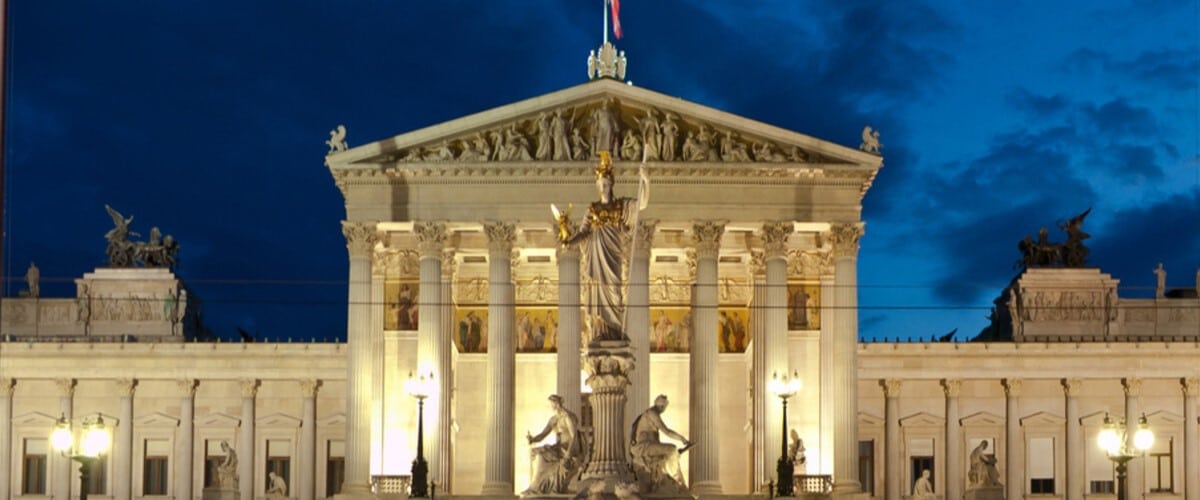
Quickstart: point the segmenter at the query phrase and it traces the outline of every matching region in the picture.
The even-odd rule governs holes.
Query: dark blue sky
[[[237,325],[267,338],[330,338],[344,336],[346,256],[338,222],[345,212],[323,160],[328,130],[344,122],[353,146],[584,82],[586,54],[600,43],[601,0],[521,1],[246,1],[96,2],[10,2],[4,274],[19,277],[32,259],[42,268],[44,295],[71,295],[72,280],[104,262],[105,202],[135,218],[135,231],[157,226],[183,243],[179,273],[205,302],[205,319],[220,335],[234,338]],[[867,232],[860,255],[860,326],[864,338],[926,336],[959,328],[964,337],[981,329],[991,300],[1013,275],[1017,239],[1088,208],[1093,263],[1121,280],[1123,295],[1145,294],[1157,261],[1165,262],[1169,286],[1192,287],[1200,257],[1200,2],[1194,0],[1063,2],[921,2],[624,0],[621,8],[630,78],[636,85],[853,147],[865,123],[881,130],[886,164],[866,200]],[[10,281],[8,294],[24,286]]]

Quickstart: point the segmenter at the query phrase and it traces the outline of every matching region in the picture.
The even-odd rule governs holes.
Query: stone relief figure
[[[879,140],[879,132],[872,129],[869,125],[864,127],[862,134],[862,143],[860,144],[859,149],[865,152],[876,154],[880,154],[882,146]]]
[[[36,298],[40,296],[40,271],[34,262],[31,262],[29,267],[27,270],[25,277],[28,287],[29,297]]]
[[[510,161],[525,161],[532,160],[532,156],[529,151],[530,147],[529,143],[525,136],[517,130],[515,123],[506,132],[506,144],[507,150],[506,159]]]
[[[770,162],[782,162],[787,161],[787,157],[780,152],[775,151],[769,142],[765,142],[761,143],[757,143],[752,146],[752,150],[757,161]]]
[[[641,194],[647,182],[642,172],[638,200],[626,197],[614,198],[612,193],[613,177],[611,157],[607,151],[601,151],[599,164],[595,171],[597,188],[600,200],[591,204],[586,217],[576,232],[563,239],[560,234],[560,243],[566,245],[581,244],[584,261],[582,268],[582,275],[590,281],[590,286],[586,287],[588,324],[592,326],[592,340],[621,340],[626,338],[624,331],[624,297],[622,283],[625,253],[625,243],[632,224],[636,224],[638,213],[648,204],[648,197]],[[562,219],[566,216],[553,207],[560,229],[570,222]]]
[[[660,156],[663,161],[674,161],[677,149],[677,142],[679,127],[675,121],[676,116],[669,112],[664,115],[664,120],[660,127],[661,135],[661,139]]]
[[[721,157],[723,161],[732,162],[747,162],[751,161],[747,150],[744,144],[737,140],[737,139],[731,131],[726,131],[721,142]]]
[[[693,444],[687,438],[666,426],[661,417],[668,405],[668,398],[664,395],[659,395],[652,406],[635,418],[632,426],[630,451],[634,470],[641,487],[640,491],[647,493],[672,493],[685,491],[686,487],[679,464],[679,455]],[[683,448],[677,448],[674,444],[661,442],[660,433],[683,443]]]
[[[642,133],[644,156],[647,160],[656,161],[662,158],[660,151],[662,143],[659,123],[652,109],[647,111],[646,117],[640,121]]]
[[[239,482],[238,467],[238,458],[236,453],[228,443],[227,441],[221,441],[220,447],[225,456],[224,460],[218,465],[217,470],[218,488],[224,490],[237,490]]]
[[[268,473],[270,486],[266,492],[266,496],[269,498],[280,499],[287,497],[287,485],[284,479],[273,471]]]
[[[620,131],[619,120],[619,111],[615,99],[609,98],[592,112],[592,143],[594,156],[598,156],[599,151],[617,152],[617,143]]]
[[[682,159],[685,161],[702,161],[706,157],[706,153],[702,151],[699,143],[694,134],[690,131],[688,131],[682,147]]]
[[[931,499],[935,498],[932,483],[930,479],[931,473],[929,469],[923,469],[921,475],[914,483],[912,490],[912,499]]]
[[[642,155],[643,147],[635,131],[631,129],[627,129],[621,147],[621,158],[628,161],[635,161],[641,159]]]
[[[572,150],[571,159],[577,161],[586,160],[590,150],[590,146],[586,139],[582,136],[579,128],[573,129],[571,138]]]
[[[979,487],[993,487],[1001,485],[994,455],[989,454],[987,450],[988,446],[988,441],[981,441],[981,442],[971,453],[969,457],[970,468],[968,472],[968,487],[972,488]]]
[[[534,156],[537,160],[551,160],[553,148],[552,141],[552,131],[549,116],[543,111],[535,122],[537,131],[536,150]]]
[[[1165,287],[1167,274],[1163,266],[1163,262],[1159,262],[1157,268],[1153,271],[1156,276],[1156,298],[1165,298]],[[31,296],[35,296],[32,291],[35,287],[31,284],[30,288],[31,292]],[[36,268],[33,268],[31,263],[31,270]]]
[[[340,124],[337,127],[329,132],[330,138],[324,142],[330,147],[326,155],[347,150],[346,137],[346,129],[344,125]]]
[[[699,147],[703,154],[701,158],[696,161],[720,161],[720,156],[718,151],[714,147],[714,143],[716,136],[714,132],[705,124],[701,124],[699,131],[696,136]]]
[[[554,116],[550,122],[550,132],[553,143],[553,150],[552,159],[558,161],[571,160],[571,149],[567,131],[568,126],[567,121],[563,116],[563,111],[560,109],[555,111]]]
[[[551,395],[549,399],[553,414],[542,431],[536,435],[527,434],[526,438],[530,445],[541,442],[552,433],[556,436],[556,442],[531,448],[531,459],[534,463],[532,480],[530,486],[523,494],[544,494],[567,493],[569,484],[582,465],[583,455],[578,438],[579,418],[563,406],[561,396]]]

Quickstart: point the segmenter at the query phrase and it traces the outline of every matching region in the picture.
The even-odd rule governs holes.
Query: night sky
[[[204,319],[219,336],[236,339],[238,326],[264,339],[341,339],[345,333],[347,257],[339,222],[344,216],[343,202],[323,162],[329,130],[344,122],[352,147],[584,82],[587,52],[601,44],[601,0],[417,1],[63,1],[10,1],[5,189],[4,275],[22,277],[31,259],[43,270],[42,296],[74,296],[73,279],[105,263],[103,234],[112,226],[103,204],[135,217],[133,229],[145,235],[155,225],[182,242],[180,275],[204,302]],[[1090,233],[1091,263],[1121,280],[1121,296],[1152,296],[1155,265],[1164,262],[1169,287],[1192,288],[1200,260],[1200,1],[982,2],[725,1],[623,0],[621,18],[625,37],[615,43],[629,55],[628,77],[636,85],[854,148],[867,123],[880,130],[886,164],[864,202],[867,232],[860,253],[860,329],[863,339],[927,337],[958,329],[962,339],[982,329],[992,300],[1016,273],[1017,240],[1045,225],[1061,241],[1054,224],[1092,207],[1084,229]],[[15,295],[25,283],[9,279],[5,293]]]

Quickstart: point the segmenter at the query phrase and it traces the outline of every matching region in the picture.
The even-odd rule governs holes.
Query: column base
[[[965,500],[1002,500],[1005,498],[1003,486],[981,486],[967,489],[963,496]]]
[[[711,496],[717,496],[722,495],[722,488],[719,481],[700,481],[696,482],[693,482],[690,488],[693,495],[700,497]]]
[[[512,483],[502,482],[485,482],[483,486],[482,485],[481,495],[492,498],[515,498],[515,488]]]
[[[351,483],[347,482],[342,485],[341,492],[332,497],[336,500],[354,500],[375,499],[377,497],[372,490],[370,484],[366,483]]]
[[[240,493],[237,489],[227,488],[217,488],[209,487],[202,490],[202,500],[240,500]]]
[[[842,500],[867,500],[871,497],[867,493],[862,491],[861,484],[857,481],[843,481],[834,483],[831,494],[831,498]]]

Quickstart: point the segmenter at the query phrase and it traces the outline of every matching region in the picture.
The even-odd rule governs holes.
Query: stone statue
[[[571,160],[571,147],[567,132],[568,125],[566,120],[563,116],[563,111],[560,109],[555,111],[554,116],[550,122],[550,129],[553,145],[553,160],[560,161]]]
[[[621,147],[621,158],[627,161],[636,161],[641,159],[642,155],[642,145],[639,138],[634,130],[627,128]]]
[[[880,154],[882,146],[879,140],[879,131],[874,131],[870,125],[864,127],[862,134],[862,143],[860,144],[859,149],[865,152],[876,154]]]
[[[923,469],[920,477],[914,483],[912,491],[912,497],[914,500],[919,499],[931,499],[935,498],[932,484],[930,479],[931,473],[928,469]]]
[[[586,160],[590,150],[590,146],[585,138],[582,136],[579,128],[574,128],[572,131],[571,141],[572,149],[571,159],[577,161]]]
[[[266,497],[278,499],[287,498],[287,485],[284,479],[273,471],[268,473],[270,486],[266,492]]]
[[[611,154],[616,154],[620,129],[617,106],[614,98],[608,98],[592,112],[592,144],[594,156],[598,156],[600,151],[607,151]]]
[[[594,78],[597,72],[598,60],[596,56],[595,50],[591,50],[588,57],[587,62],[588,79]]]
[[[552,133],[550,119],[544,111],[539,116],[535,123],[537,127],[537,133],[536,150],[534,156],[537,160],[551,160],[553,148],[552,141]]]
[[[647,116],[640,121],[642,129],[642,135],[644,156],[647,160],[654,161],[662,159],[660,151],[662,142],[659,123],[654,114],[654,110],[647,110]]]
[[[677,149],[677,143],[679,127],[675,120],[676,116],[671,113],[666,113],[663,122],[660,127],[662,136],[661,141],[660,155],[663,161],[674,161]]]
[[[579,418],[563,406],[561,396],[551,395],[549,399],[553,413],[543,430],[536,435],[527,434],[527,439],[530,445],[538,444],[553,432],[557,442],[531,448],[531,459],[534,463],[532,485],[522,494],[549,494],[566,493],[570,482],[575,477],[582,462],[583,456],[578,438]]]
[[[806,461],[805,447],[803,441],[796,430],[792,429],[790,432],[790,438],[791,442],[788,448],[788,457],[792,460],[795,465],[804,465]]]
[[[33,261],[31,263],[25,275],[25,279],[28,285],[29,297],[36,298],[40,296],[40,270]]]
[[[611,155],[601,149],[599,166],[595,169],[596,183],[600,200],[591,204],[585,219],[576,232],[564,238],[561,230],[559,234],[559,242],[564,245],[581,244],[583,252],[583,276],[590,282],[586,289],[588,318],[592,340],[625,340],[624,323],[624,296],[622,285],[625,250],[625,241],[630,230],[637,222],[638,212],[648,204],[648,196],[614,198],[612,194],[613,176]],[[647,183],[644,173],[640,173],[639,194]],[[565,227],[561,214],[555,214],[560,228]]]
[[[996,465],[996,460],[994,456],[987,453],[988,441],[981,441],[981,442],[971,453],[969,457],[970,468],[968,474],[968,487],[990,487],[1001,486],[999,479],[999,474]]]
[[[239,482],[238,467],[238,460],[236,452],[230,446],[227,441],[221,441],[220,447],[225,456],[224,460],[217,466],[217,475],[218,489],[227,490],[237,490]]]
[[[1084,212],[1070,219],[1065,223],[1058,224],[1059,228],[1067,234],[1067,240],[1063,246],[1063,266],[1068,267],[1077,268],[1086,265],[1089,250],[1083,245],[1083,241],[1091,237],[1089,234],[1082,231],[1081,227],[1086,217],[1090,212],[1091,207]]]
[[[1157,268],[1153,271],[1156,276],[1157,281],[1156,288],[1156,298],[1164,298],[1165,296],[1166,272],[1161,261],[1159,262]],[[35,288],[31,284],[31,295],[35,296],[32,291]]]
[[[722,160],[728,162],[750,162],[749,154],[744,144],[738,141],[731,131],[726,131],[720,145],[720,152]]]
[[[130,231],[129,225],[133,220],[132,216],[127,219],[111,207],[105,204],[106,210],[114,222],[114,228],[108,231],[105,236],[108,243],[106,250],[110,267],[131,267],[139,264],[146,267],[173,267],[176,262],[176,255],[180,247],[171,235],[163,237],[157,226],[152,228],[149,241],[141,242],[128,241],[130,236],[141,236],[137,233]]]
[[[347,150],[346,137],[346,129],[344,125],[340,124],[337,127],[329,132],[330,138],[324,142],[330,147],[326,155]]]
[[[132,216],[127,219],[106,203],[105,207],[114,224],[114,228],[109,230],[105,235],[108,245],[106,250],[109,260],[109,267],[128,267],[134,264],[134,244],[128,240],[128,236],[141,236],[130,231],[129,224],[134,220]]]
[[[686,487],[679,464],[679,455],[693,444],[687,438],[666,426],[661,417],[668,405],[668,398],[664,395],[659,395],[655,400],[654,405],[635,418],[632,426],[630,450],[635,474],[642,486],[640,490],[646,493],[668,493],[685,491]],[[684,448],[678,448],[674,445],[660,441],[660,433],[683,443]]]

